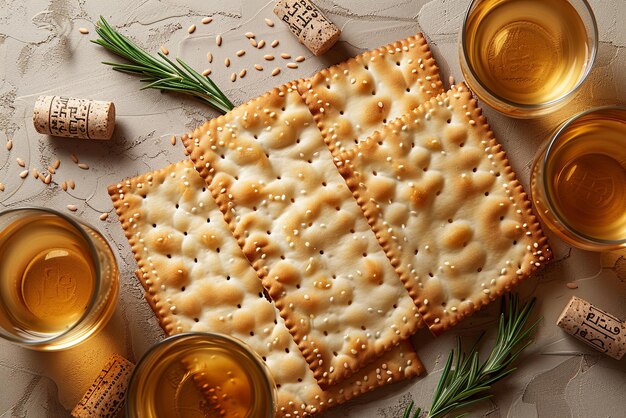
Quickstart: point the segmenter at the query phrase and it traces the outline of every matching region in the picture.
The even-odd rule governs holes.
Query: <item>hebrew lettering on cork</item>
[[[40,96],[36,101],[33,114],[33,122],[36,130],[40,133],[58,137],[88,139],[107,140],[111,138],[115,125],[115,107],[112,102],[100,101],[59,96]]]
[[[626,351],[626,323],[619,319],[598,308],[586,301],[577,297],[572,297],[560,316],[557,321],[557,325],[573,336],[600,351],[616,359],[620,360]]]
[[[121,418],[124,410],[126,390],[135,364],[116,354],[110,358],[97,377],[92,385],[87,391],[71,413],[72,418],[87,418],[98,417]]]
[[[341,35],[341,30],[323,14],[321,10],[308,0],[279,0],[275,6],[274,13],[284,22],[288,25],[292,33],[312,52],[317,56],[324,54],[329,49],[334,45]]]

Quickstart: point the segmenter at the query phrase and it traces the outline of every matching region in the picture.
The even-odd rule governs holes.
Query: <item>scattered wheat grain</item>
[[[13,146],[13,140],[11,139],[9,139],[6,144],[6,148],[8,151],[12,151],[11,150]]]
[[[207,76],[209,76],[212,72],[213,71],[209,68],[208,68],[204,70],[201,74],[206,77]]]
[[[271,19],[267,18],[264,19],[266,24],[270,27],[274,27],[274,23]]]
[[[255,37],[254,33],[250,32],[247,32],[245,35],[248,39],[253,38]]]
[[[187,30],[189,34],[190,34],[194,33],[196,29],[196,25],[194,24],[192,24]]]
[[[86,35],[84,34],[89,34],[89,29],[85,28],[86,27],[82,27],[78,29],[81,34]]]
[[[19,175],[22,179],[26,178],[27,175],[28,177],[29,171],[30,170],[23,170]]]
[[[208,24],[212,22],[213,18],[211,17],[204,17],[201,22],[204,24]]]
[[[258,49],[262,49],[265,45],[266,44],[265,40],[260,40],[258,43],[257,47]]]
[[[239,73],[238,75],[240,79],[241,78],[245,77],[245,76],[247,72],[247,70],[246,69],[242,69]]]
[[[291,57],[291,55],[287,53],[282,53],[280,54],[281,58],[286,59],[290,59]]]
[[[274,56],[272,55],[267,54],[268,55],[264,55],[263,59],[264,57],[265,60],[270,61],[274,60]]]
[[[161,45],[160,49],[163,54],[165,55],[169,55],[169,50],[163,45]]]
[[[109,214],[105,212],[104,212],[100,214],[99,218],[101,221],[105,221],[108,218]]]
[[[77,164],[79,163],[79,160],[77,156],[73,153],[72,152],[71,157],[72,161]]]
[[[50,184],[52,178],[51,174],[47,174],[45,178],[44,179],[44,183],[46,184]]]
[[[221,35],[217,35],[215,40],[216,44],[218,47],[222,45],[222,37]]]
[[[279,44],[279,40],[275,39],[277,40],[275,40],[271,43],[271,47],[274,48],[276,48]]]
[[[236,71],[235,73],[234,71],[231,75],[230,80],[231,78],[231,82],[235,82],[237,77]]]
[[[74,190],[75,188],[75,183],[71,178],[68,182],[68,187],[69,185],[70,189]]]
[[[298,68],[298,64],[297,64],[293,62],[289,62],[286,66],[291,69],[295,69]]]
[[[295,61],[299,63],[305,61],[305,57],[303,56],[299,56],[295,58]]]
[[[64,181],[61,183],[61,187],[63,191],[67,191],[68,185],[67,187],[67,183],[68,182]]]
[[[17,159],[16,157],[16,160],[17,164],[21,167],[25,167],[25,163],[24,160],[18,157]]]
[[[238,50],[236,53],[237,56],[240,57],[244,55],[245,55],[245,51],[243,50]]]
[[[57,160],[55,160],[52,166],[55,170],[59,168],[61,164],[61,162],[58,158]]]
[[[262,66],[258,64],[254,64],[254,68],[258,71],[263,71],[263,67]]]
[[[277,67],[272,71],[271,75],[274,76],[278,75],[281,71],[282,70],[278,67]]]
[[[67,204],[67,209],[73,212],[77,211],[77,209],[78,209],[76,205],[70,204],[68,206]]]
[[[89,168],[88,164],[84,163],[80,163],[79,162],[78,167],[84,170],[88,170]]]

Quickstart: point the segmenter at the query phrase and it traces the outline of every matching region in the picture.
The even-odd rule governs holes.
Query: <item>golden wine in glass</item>
[[[106,241],[95,228],[52,210],[43,208],[25,208],[8,210],[0,213],[0,255],[3,261],[0,265],[0,336],[29,348],[46,351],[65,349],[83,341],[103,327],[114,311],[118,292],[118,271],[115,257]]]
[[[534,163],[531,180],[531,191],[533,202],[541,219],[562,238],[575,246],[586,249],[600,251],[626,248],[626,107],[615,106],[594,109],[581,113],[563,124],[539,151]]]
[[[479,98],[497,110],[514,117],[527,118],[548,113],[565,104],[580,86],[591,69],[597,50],[597,30],[594,16],[586,0],[474,0],[468,8],[461,34],[460,49],[460,63],[466,82]]]

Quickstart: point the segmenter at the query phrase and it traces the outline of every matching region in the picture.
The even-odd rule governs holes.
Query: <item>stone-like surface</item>
[[[216,114],[209,107],[179,96],[139,90],[138,78],[113,72],[99,62],[113,59],[106,51],[88,42],[96,36],[92,26],[100,14],[154,53],[164,44],[173,56],[180,56],[197,69],[212,68],[214,80],[235,103],[241,103],[279,83],[313,74],[317,70],[368,49],[423,31],[429,40],[446,81],[451,74],[459,80],[457,40],[462,17],[469,0],[416,0],[412,1],[320,0],[316,2],[343,31],[341,41],[323,57],[314,58],[272,14],[273,2],[261,0],[206,1],[196,0],[148,0],[140,1],[0,0],[0,180],[6,187],[0,194],[0,208],[40,205],[64,210],[69,203],[79,206],[75,215],[97,226],[116,248],[121,271],[121,294],[117,311],[105,330],[82,345],[62,353],[36,353],[0,341],[0,417],[64,417],[85,392],[109,356],[116,351],[133,361],[163,336],[133,275],[135,264],[115,215],[103,222],[98,219],[99,213],[112,211],[106,185],[184,158],[182,144],[170,145],[170,136],[183,133]],[[555,238],[551,239],[557,258],[543,273],[520,286],[523,297],[538,296],[538,310],[544,318],[533,344],[523,355],[517,373],[495,386],[496,397],[473,408],[471,416],[498,417],[619,417],[625,414],[623,395],[626,389],[626,361],[617,362],[572,339],[554,324],[559,313],[572,295],[577,295],[622,318],[626,317],[626,254],[596,255],[569,248]],[[620,24],[626,14],[626,3],[622,0],[591,0],[599,22],[600,44],[597,62],[587,82],[570,105],[548,117],[531,121],[513,120],[484,109],[498,138],[504,145],[523,183],[527,186],[533,153],[559,122],[578,111],[594,106],[623,102],[626,92],[626,30]],[[414,339],[429,376],[372,393],[326,413],[328,417],[397,418],[411,399],[427,408],[446,356],[458,334],[471,341],[484,329],[493,330],[499,308],[494,304],[436,340],[422,330]],[[116,133],[111,141],[104,142],[52,139],[35,133],[30,117],[37,95],[59,94],[114,101],[118,112]],[[23,181],[18,175],[23,168],[15,163],[17,156],[25,160],[28,167],[43,171],[58,158],[62,163],[48,186],[30,176]],[[264,61],[262,55],[283,52],[308,58],[295,69],[287,69],[285,60]],[[251,30],[268,44],[261,50],[253,49],[243,34]],[[83,171],[69,158],[73,152],[91,169]],[[246,76],[231,83],[230,73],[246,68]],[[77,188],[64,192],[60,185],[73,178]],[[224,37],[221,49],[215,46],[216,33]],[[213,16],[213,22],[205,26],[199,22],[205,16]],[[275,78],[269,73],[279,65],[283,71]],[[574,281],[580,288],[571,291],[564,284]],[[13,138],[13,148],[9,153],[3,143]],[[92,33],[82,36],[77,28],[88,27]],[[273,29],[264,24],[265,17],[275,20]],[[195,22],[197,30],[189,36],[186,29]],[[208,64],[205,53],[213,51],[213,64]],[[252,69],[255,62],[264,66],[262,73]],[[269,44],[277,38],[281,44],[273,50]],[[223,67],[226,56],[232,60],[231,68]],[[239,58],[234,52],[245,48],[246,54]]]

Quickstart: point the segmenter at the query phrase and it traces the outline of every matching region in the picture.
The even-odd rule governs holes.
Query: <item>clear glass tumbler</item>
[[[47,351],[66,349],[83,341],[105,326],[114,311],[118,293],[118,269],[114,254],[103,236],[92,226],[50,209],[45,208],[29,207],[0,212],[0,321],[0,337],[32,349]]]
[[[461,68],[467,84],[481,100],[502,113],[519,118],[531,118],[549,113],[564,105],[573,97],[591,70],[596,54],[598,43],[598,33],[594,15],[586,0],[473,0],[467,10],[460,35],[459,50]]]
[[[217,416],[225,418],[273,418],[276,411],[276,387],[271,374],[264,361],[242,341],[226,335],[211,333],[185,333],[172,336],[156,344],[145,353],[133,371],[126,394],[126,418],[151,418],[157,416],[161,418],[199,418]]]
[[[626,248],[626,107],[611,106],[592,109],[575,116],[561,125],[539,150],[534,161],[531,177],[531,197],[537,213],[543,222],[561,238],[576,247],[594,251],[606,251]]]

